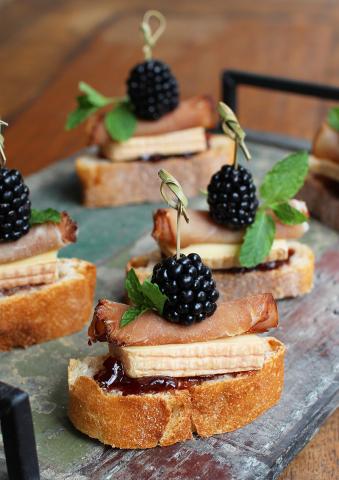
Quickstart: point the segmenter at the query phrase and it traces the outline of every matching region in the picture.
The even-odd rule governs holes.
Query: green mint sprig
[[[119,142],[128,140],[134,134],[137,124],[137,120],[133,112],[131,104],[128,98],[118,98],[106,97],[85,82],[79,82],[79,90],[83,94],[77,97],[77,108],[69,114],[64,129],[69,130],[75,128],[96,112],[102,108],[112,104],[113,108],[109,111],[105,113],[105,117],[104,121],[106,129],[112,139]]]
[[[38,224],[42,224],[47,222],[60,223],[61,221],[61,213],[51,208],[47,208],[49,209],[41,210],[33,209],[31,210],[30,221],[30,225],[32,226]]]
[[[120,327],[124,327],[134,320],[139,316],[149,310],[155,310],[162,316],[164,305],[168,297],[161,292],[158,285],[153,283],[147,279],[141,284],[133,268],[128,271],[125,283],[125,287],[127,291],[130,300],[133,305],[124,313],[120,321]]]
[[[328,123],[330,126],[332,128],[337,131],[339,131],[339,107],[334,107],[329,110],[327,118]]]
[[[282,223],[289,225],[296,225],[307,221],[307,217],[301,212],[289,204],[288,201],[293,198],[303,185],[308,171],[308,156],[307,152],[299,152],[288,156],[276,164],[265,176],[259,191],[263,202],[257,211],[254,223],[249,226],[246,231],[243,243],[241,247],[239,258],[241,266],[248,268],[252,268],[263,262],[268,255],[271,249],[274,240],[276,227],[273,219],[269,214],[272,210]]]

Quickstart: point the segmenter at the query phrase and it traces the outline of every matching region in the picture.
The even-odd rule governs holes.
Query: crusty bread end
[[[83,197],[84,205],[88,207],[102,207],[149,202],[156,202],[161,200],[157,173],[162,168],[166,169],[180,181],[184,188],[185,192],[188,196],[198,195],[201,188],[205,188],[211,176],[233,157],[234,141],[225,141],[225,137],[214,135],[210,141],[212,148],[188,158],[170,158],[154,162],[135,161],[131,162],[113,162],[93,156],[80,156],[76,162],[76,171],[83,188]]]
[[[76,428],[87,435],[113,447],[129,449],[148,448],[158,446],[166,446],[192,438],[193,432],[204,437],[236,430],[251,422],[279,401],[283,387],[284,367],[284,345],[273,337],[270,341],[272,351],[261,370],[240,374],[236,376],[225,375],[220,379],[206,381],[189,389],[170,391],[163,393],[121,396],[118,391],[108,393],[101,389],[92,377],[100,368],[105,357],[88,357],[82,360],[71,360],[69,366],[69,404],[68,413],[71,421]]]
[[[306,202],[312,216],[313,216],[329,227],[339,231],[339,182],[309,173],[305,183],[298,195],[298,197]]]
[[[279,299],[299,296],[307,293],[313,288],[314,262],[314,255],[312,250],[306,245],[296,241],[288,241],[288,246],[295,251],[288,264],[283,265],[276,269],[265,271],[260,271],[256,270],[245,273],[230,273],[220,270],[215,270],[212,275],[217,284],[221,300],[226,301],[241,297],[263,293],[272,293],[275,299]],[[140,281],[142,282],[151,276],[153,267],[160,259],[160,252],[156,251],[149,254],[133,257],[127,265],[127,269],[134,268]]]
[[[59,261],[60,278],[54,283],[37,287],[21,289],[12,295],[0,296],[0,350],[9,350],[15,347],[24,347],[70,334],[80,330],[89,320],[92,310],[92,304],[94,295],[96,278],[96,267],[92,263],[77,259],[63,259]]]

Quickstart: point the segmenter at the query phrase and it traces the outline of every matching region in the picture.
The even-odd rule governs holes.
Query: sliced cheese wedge
[[[54,281],[58,278],[58,267],[57,258],[58,250],[56,250],[28,258],[18,261],[0,265],[0,289],[6,289],[29,285],[34,285],[50,283]]]
[[[199,243],[181,249],[181,253],[187,255],[193,252],[199,254],[203,261],[209,268],[216,269],[226,269],[240,267],[239,256],[241,244],[229,244]],[[286,260],[288,257],[288,244],[286,240],[275,240],[269,253],[269,254],[263,263],[266,263],[279,260]],[[168,245],[161,245],[161,249],[164,254],[168,256],[171,256],[175,254],[175,248]]]
[[[210,341],[185,344],[176,344],[156,346],[147,346],[117,347],[110,344],[110,353],[122,361],[126,374],[133,378],[157,376],[185,377],[192,376],[211,375],[261,369],[265,361],[265,357],[271,350],[268,337],[261,337],[251,334],[242,335]]]
[[[131,161],[140,158],[155,155],[178,155],[188,153],[196,153],[201,152],[207,149],[207,142],[204,128],[197,127],[159,135],[139,137],[133,137],[124,142],[109,142],[103,148],[105,155],[113,161]]]
[[[315,174],[324,176],[325,177],[339,182],[339,163],[330,160],[324,159],[319,159],[311,155],[309,157],[309,168],[311,172]]]

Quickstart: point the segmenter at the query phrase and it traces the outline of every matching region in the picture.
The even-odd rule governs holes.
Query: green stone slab
[[[125,479],[142,478],[152,479],[165,478],[180,479],[185,471],[185,478],[236,478],[240,480],[250,478],[274,478],[314,432],[336,405],[335,395],[328,393],[322,407],[311,412],[312,401],[307,411],[310,428],[299,432],[297,420],[293,423],[299,443],[294,440],[292,452],[283,455],[270,441],[276,441],[276,425],[286,429],[282,415],[291,416],[287,401],[241,431],[204,440],[199,439],[177,446],[161,449],[126,452],[110,449],[76,431],[67,419],[67,384],[66,377],[67,365],[70,358],[106,353],[105,345],[87,346],[86,327],[81,333],[23,350],[17,350],[0,354],[0,377],[2,381],[23,389],[30,394],[42,479]],[[137,254],[149,250],[153,245],[149,232],[152,226],[152,210],[158,206],[146,204],[106,209],[88,209],[81,206],[79,186],[74,171],[74,158],[68,158],[28,178],[33,204],[37,208],[53,207],[67,210],[80,226],[79,242],[64,249],[63,256],[74,256],[95,262],[98,267],[98,280],[96,297],[121,298],[123,291],[124,266],[131,254]],[[303,241],[314,245],[318,259],[330,249],[338,249],[338,234],[312,220],[310,229]],[[284,150],[252,144],[253,159],[251,166],[257,180],[278,160],[287,154]],[[304,300],[280,301],[280,311],[288,317],[290,312]],[[0,441],[0,480],[7,479],[3,448]],[[193,206],[205,206],[205,199],[201,197],[192,201]],[[262,451],[258,452],[253,443],[255,437],[262,447]],[[200,467],[199,476],[195,476],[193,464]],[[328,384],[322,384],[321,393],[329,390]],[[280,446],[287,440],[279,437]],[[292,384],[292,380],[286,387],[287,393]],[[282,336],[287,334],[282,326]],[[331,371],[336,367],[330,363]]]

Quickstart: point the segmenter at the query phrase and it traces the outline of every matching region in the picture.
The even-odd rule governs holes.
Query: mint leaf
[[[168,299],[166,295],[161,292],[158,285],[146,279],[141,286],[144,297],[149,300],[151,308],[156,309],[160,315],[162,315],[165,302]]]
[[[161,315],[162,315],[165,302],[169,298],[161,292],[158,285],[146,280],[141,284],[133,268],[131,268],[127,275],[125,283],[129,298],[134,305],[134,306],[127,310],[122,317],[120,323],[120,327],[125,326],[136,318],[142,313],[148,310],[156,310]]]
[[[96,107],[99,108],[106,106],[112,103],[113,99],[106,97],[100,93],[92,87],[86,83],[84,82],[80,82],[79,85],[79,90],[84,93],[87,100],[91,105]]]
[[[264,212],[259,210],[256,215],[254,223],[247,228],[243,243],[241,247],[239,258],[241,266],[248,268],[254,267],[263,262],[269,253],[273,243],[275,234],[275,224],[272,218]]]
[[[66,130],[70,130],[76,127],[89,117],[91,115],[97,111],[96,107],[87,108],[89,107],[78,107],[77,109],[69,114],[68,115],[66,122],[65,127]]]
[[[85,94],[77,97],[77,106],[76,110],[70,113],[67,118],[65,126],[65,129],[68,130],[75,128],[100,108],[106,106],[114,101],[114,99],[106,97],[97,91],[85,82],[79,82],[79,90]]]
[[[51,208],[47,208],[49,209],[42,210],[32,209],[31,212],[30,221],[30,225],[41,224],[48,222],[59,223],[60,223],[61,219],[61,213]]]
[[[112,139],[120,142],[128,140],[132,136],[136,129],[137,121],[135,116],[129,107],[128,103],[120,103],[111,111],[106,114],[105,119],[105,124],[106,128]]]
[[[281,222],[287,225],[295,225],[300,224],[308,220],[308,218],[304,214],[287,203],[283,203],[272,208],[274,212]]]
[[[135,320],[135,319],[149,309],[147,307],[145,308],[141,306],[136,306],[138,307],[131,307],[127,310],[124,313],[120,321],[120,327],[123,327],[127,325],[131,322]]]
[[[263,182],[260,188],[260,193],[267,207],[268,206],[272,206],[276,203],[285,202],[294,197],[297,192],[299,191],[303,184],[308,171],[308,156],[307,152],[300,152],[298,153],[292,154],[280,161],[266,174]]]
[[[334,107],[329,110],[327,120],[330,127],[337,131],[339,131],[339,107]]]
[[[129,299],[130,299],[132,303],[136,305],[140,305],[143,304],[144,300],[144,296],[143,294],[141,285],[139,280],[133,268],[132,268],[128,271],[127,276],[125,282],[125,287],[127,291]]]

